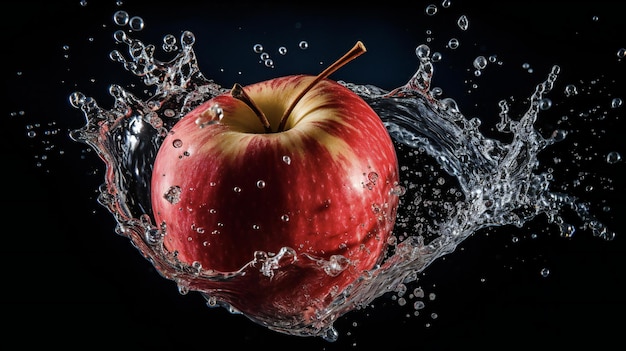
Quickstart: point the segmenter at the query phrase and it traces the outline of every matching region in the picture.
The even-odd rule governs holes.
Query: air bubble
[[[309,45],[307,41],[301,41],[298,45],[299,48],[303,50],[308,49]]]
[[[624,59],[622,58],[626,57],[626,48],[622,48],[618,49],[618,50],[616,54],[619,59]]]
[[[262,53],[264,48],[263,47],[261,44],[255,44],[253,47],[253,52],[258,54]]]
[[[282,157],[282,160],[285,164],[290,165],[291,163],[291,158],[288,156],[286,155]]]
[[[287,53],[287,48],[283,46],[279,47],[278,51],[280,55],[286,55]]]
[[[263,180],[258,180],[256,183],[257,188],[261,189],[265,188],[266,184],[267,183]]]

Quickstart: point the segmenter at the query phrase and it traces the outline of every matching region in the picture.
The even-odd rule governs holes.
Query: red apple
[[[154,164],[151,187],[154,220],[164,233],[163,245],[180,263],[214,273],[238,273],[227,279],[207,279],[199,285],[199,290],[233,307],[254,320],[270,326],[311,323],[323,317],[315,314],[325,308],[347,287],[382,260],[394,225],[399,198],[397,193],[399,178],[398,163],[393,143],[379,116],[362,98],[341,84],[320,76],[294,75],[274,79],[235,89],[203,103],[176,123],[162,143]]]

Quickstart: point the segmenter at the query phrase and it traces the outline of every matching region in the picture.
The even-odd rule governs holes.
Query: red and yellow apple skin
[[[216,272],[245,272],[229,279],[204,281],[198,285],[204,293],[230,305],[251,318],[271,326],[274,321],[292,320],[296,323],[308,323],[342,291],[383,259],[394,225],[399,198],[395,190],[399,181],[398,161],[392,141],[380,118],[364,100],[347,88],[329,79],[323,79],[301,98],[288,118],[284,131],[267,133],[256,114],[243,102],[226,93],[203,103],[177,122],[163,141],[154,164],[151,186],[151,195],[154,219],[164,234],[163,247],[184,264]],[[243,89],[264,113],[275,131],[284,112],[299,94],[315,77],[304,75],[292,75],[249,85]],[[295,255],[292,262],[268,274],[263,268],[259,253],[277,254],[282,248],[290,248]],[[336,259],[343,270],[333,272],[325,263]],[[222,112],[215,115],[217,105]]]

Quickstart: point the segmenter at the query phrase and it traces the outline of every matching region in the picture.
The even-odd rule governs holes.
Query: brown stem
[[[264,128],[266,133],[271,133],[271,126],[268,120],[265,115],[262,111],[250,97],[239,83],[235,83],[231,91],[231,95],[235,98],[245,103],[255,114],[259,119]]]
[[[281,119],[277,132],[283,132],[288,118],[295,107],[305,94],[319,82],[324,79],[349,62],[367,51],[364,45],[361,41],[357,41],[353,48],[315,77],[316,78],[304,88],[294,100],[289,107],[284,113]]]

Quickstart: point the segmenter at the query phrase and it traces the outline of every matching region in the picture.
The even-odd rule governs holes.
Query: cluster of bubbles
[[[254,53],[259,55],[259,63],[263,64],[266,67],[270,68],[274,68],[275,64],[274,60],[270,54],[261,43],[254,44],[252,49]],[[287,46],[281,46],[277,48],[278,55],[285,56],[288,52]],[[309,45],[307,41],[303,40],[298,43],[298,47],[300,50],[304,50],[308,49]]]

